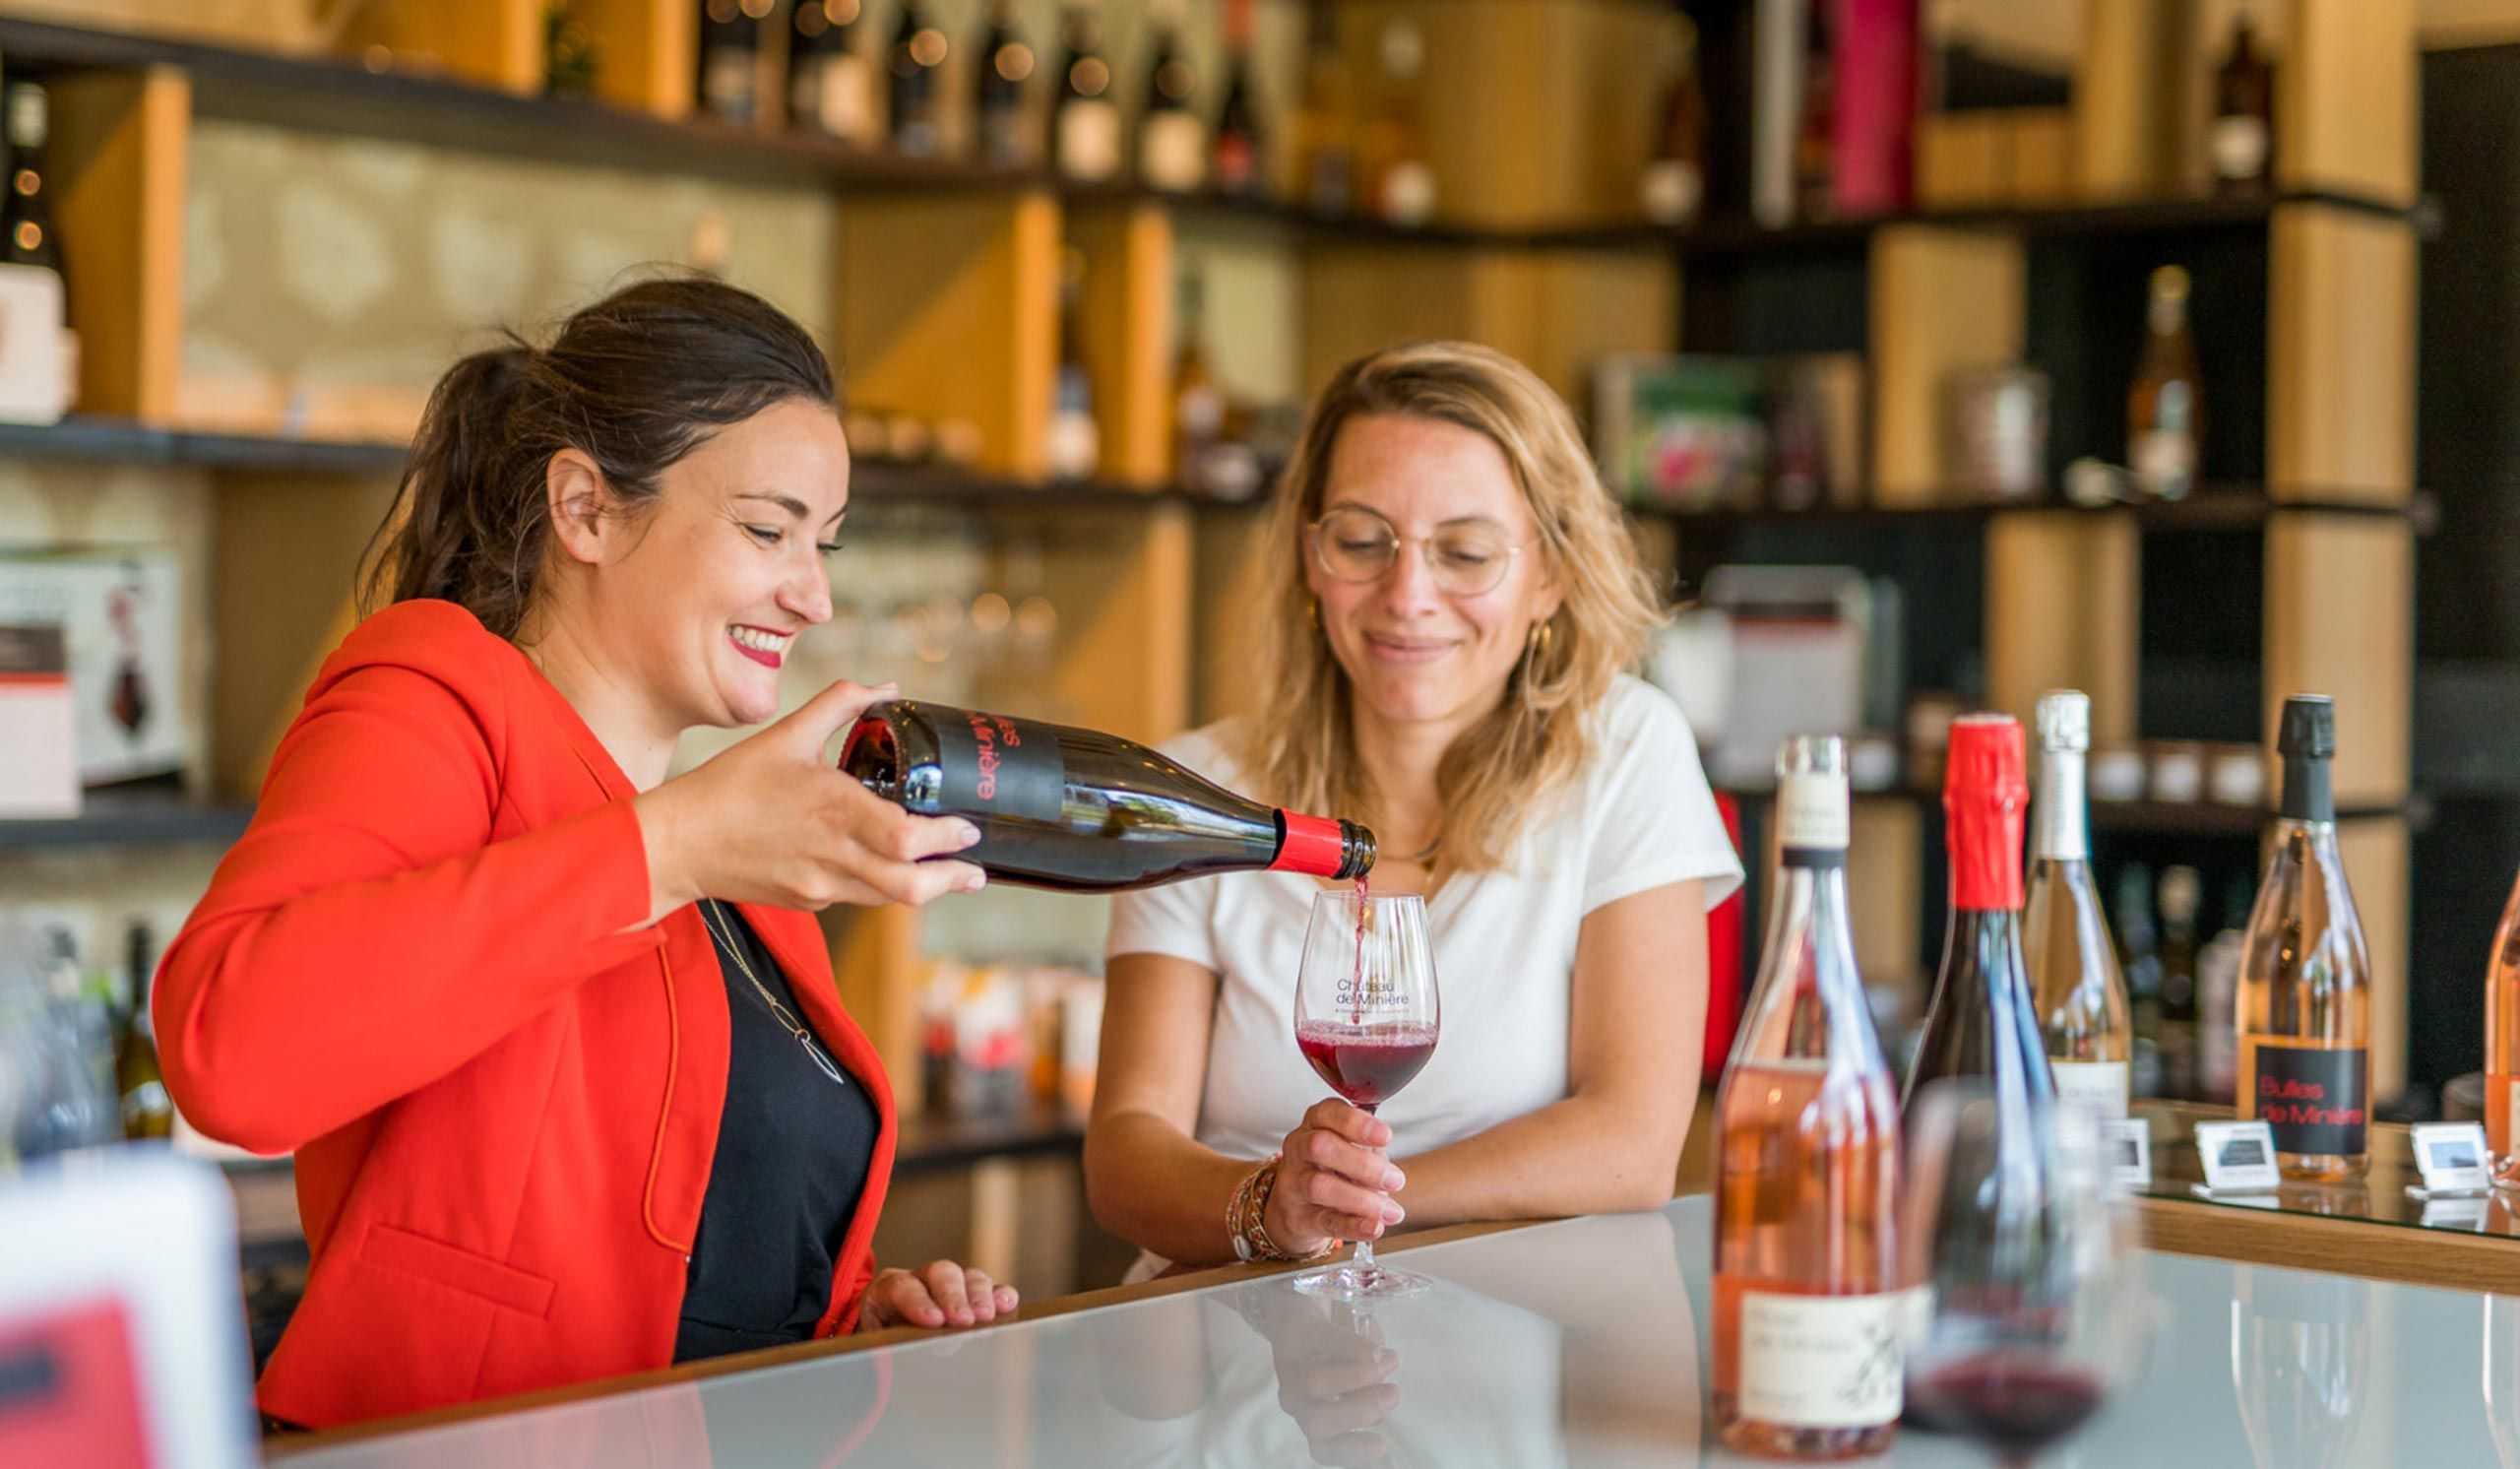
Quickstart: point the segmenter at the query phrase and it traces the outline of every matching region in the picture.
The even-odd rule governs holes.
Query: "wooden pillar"
[[[174,417],[183,321],[183,252],[189,166],[190,84],[185,73],[171,68],[153,68],[143,73],[73,73],[52,81],[53,160],[63,186],[57,214],[70,290],[69,319],[81,338],[79,411],[165,423]]]
[[[2418,179],[2419,61],[2415,29],[2416,0],[2358,0],[2341,5],[2331,0],[2292,0],[2284,16],[2288,40],[2276,91],[2278,110],[2274,162],[2278,185],[2288,190],[2328,189],[2357,194],[2395,204],[2413,203]]]
[[[1904,507],[1931,504],[1945,497],[1951,478],[1944,460],[1942,424],[1948,381],[1956,370],[2018,362],[2024,342],[2024,258],[2018,237],[1992,232],[1899,224],[1875,231],[1869,259],[1869,363],[1871,375],[1874,492],[1876,504]]]
[[[618,105],[643,109],[667,119],[683,119],[693,111],[698,55],[698,7],[683,0],[571,0],[571,10],[595,43],[598,58],[596,89],[598,98]]]
[[[2037,698],[2050,688],[2076,687],[2091,696],[2094,738],[2107,744],[2136,737],[2140,597],[2140,537],[2131,516],[2063,510],[2002,512],[1993,517],[1985,538],[1984,640],[1988,706],[2033,726]]]
[[[842,207],[838,340],[847,394],[853,403],[976,425],[981,432],[985,468],[1025,478],[1043,475],[1055,369],[1060,215],[1057,201],[1045,193],[935,197],[896,194],[850,200]]]
[[[2416,246],[2413,224],[2401,220],[2328,205],[2293,204],[2277,208],[2270,240],[2267,432],[2269,490],[2277,498],[2352,499],[2402,505],[2412,491],[2414,451]]]
[[[1084,254],[1086,269],[1081,319],[1087,337],[1081,348],[1095,386],[1102,477],[1146,487],[1162,486],[1175,478],[1171,457],[1171,372],[1174,353],[1176,278],[1172,222],[1167,210],[1150,204],[1073,209],[1066,220],[1067,240]]]

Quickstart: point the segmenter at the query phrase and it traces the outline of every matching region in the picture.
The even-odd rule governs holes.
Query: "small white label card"
[[[2141,1117],[2108,1120],[2103,1126],[2103,1149],[2107,1175],[2115,1185],[2130,1192],[2145,1192],[2153,1186],[2149,1121]]]
[[[2485,1193],[2490,1190],[2489,1151],[2486,1131],[2480,1122],[2466,1121],[2419,1124],[2411,1128],[2413,1151],[2423,1182],[2421,1189],[2410,1188],[2410,1194],[2420,1197]]]
[[[2194,1126],[2196,1144],[2206,1177],[2203,1191],[2210,1194],[2270,1191],[2280,1187],[2281,1181],[2271,1127],[2264,1119],[2219,1121],[2199,1121]]]

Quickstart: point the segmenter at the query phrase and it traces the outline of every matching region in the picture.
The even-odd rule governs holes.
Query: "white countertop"
[[[1436,1466],[1669,1466],[1751,1464],[1718,1447],[1704,1420],[1710,1203],[1694,1196],[1655,1214],[1574,1220],[1399,1251],[1392,1260],[1438,1282],[1427,1295],[1378,1306],[1362,1320],[1296,1294],[1283,1276],[1175,1295],[324,1447],[287,1459],[290,1469],[769,1469],[819,1465],[1027,1466],[1391,1464]],[[2141,1382],[2044,1463],[2062,1466],[2259,1466],[2263,1469],[2520,1469],[2520,1301],[2177,1256],[2145,1255],[2164,1324]],[[1884,1464],[1985,1466],[1989,1457],[1964,1441],[1904,1433]],[[1397,1360],[1381,1386],[1336,1395],[1374,1372],[1377,1349]]]

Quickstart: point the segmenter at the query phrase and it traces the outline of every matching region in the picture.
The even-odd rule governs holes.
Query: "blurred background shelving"
[[[1186,6],[1181,43],[1211,120],[1237,53],[1261,101],[1260,188],[1240,195],[1074,176],[1044,147],[1063,5],[1014,6],[1030,47],[1029,159],[984,160],[971,75],[980,0],[936,0],[922,13],[949,41],[933,157],[808,135],[784,114],[788,0],[769,4],[751,126],[705,115],[700,0],[568,0],[596,57],[591,96],[551,96],[543,0],[373,0],[341,34],[292,0],[18,0],[0,5],[0,71],[48,84],[71,313],[82,347],[78,413],[58,426],[0,426],[0,541],[14,546],[159,546],[182,571],[177,707],[198,732],[181,779],[139,797],[95,796],[78,822],[0,824],[0,900],[109,951],[127,914],[170,933],[239,823],[315,663],[351,625],[350,570],[389,500],[429,382],[491,325],[533,326],[654,261],[708,268],[770,297],[822,334],[867,414],[834,624],[800,643],[791,694],[842,673],[1158,738],[1240,709],[1258,500],[1215,493],[1176,445],[1190,348],[1225,403],[1246,489],[1283,456],[1299,406],[1343,359],[1406,337],[1469,337],[1525,359],[1599,428],[1601,368],[1613,359],[1850,359],[1861,385],[1840,488],[1794,509],[1766,490],[1684,502],[1633,492],[1631,524],[1675,598],[1705,610],[1720,569],[1841,567],[1898,598],[1891,734],[1922,692],[2027,715],[2044,687],[2089,689],[2104,741],[2265,744],[2273,704],[2300,688],[2338,696],[2346,853],[2375,948],[2375,1072],[2385,1093],[2449,1075],[2407,1024],[2430,969],[2483,955],[2472,913],[2438,955],[2409,884],[2419,841],[2483,842],[2460,901],[2507,881],[2520,837],[2416,777],[2459,760],[2422,709],[2520,712],[2480,641],[2463,683],[2418,683],[2416,568],[2474,568],[2476,505],[2506,473],[2417,452],[2419,366],[2430,433],[2434,333],[2488,335],[2516,313],[2418,324],[2419,263],[2475,243],[2489,124],[2443,169],[2429,128],[2519,77],[2520,4],[2499,32],[2467,7],[2395,0],[2261,0],[2247,7],[2277,62],[2271,167],[2253,188],[2213,192],[2192,117],[2237,8],[2228,0],[1986,0],[1922,9],[1950,85],[1915,123],[1913,186],[1893,203],[1755,221],[1747,167],[1749,0],[1278,0]],[[2185,268],[2208,425],[2188,498],[2097,508],[1978,496],[1954,471],[1943,387],[1960,370],[2028,364],[2047,379],[2046,486],[2080,460],[2123,461],[2149,278],[2165,263]],[[928,1052],[930,990],[998,966],[1094,967],[1102,931],[1095,905],[1006,892],[976,903],[828,918],[841,986],[912,1097]],[[949,1146],[885,1226],[1055,1290],[1103,1264],[1075,1205],[1072,1124]],[[1383,62],[1401,26],[1423,52],[1407,96],[1433,207],[1399,224],[1361,200],[1332,215],[1303,200],[1305,97],[1324,60],[1349,86],[1330,115],[1379,127],[1403,94]],[[1916,988],[1938,942],[1942,857],[1931,798],[1884,798],[1858,806],[1858,950],[1882,986]],[[2257,805],[2140,801],[2094,807],[2103,859],[2148,867],[2201,862],[2210,913],[2256,861]],[[1637,179],[1655,160],[1678,12],[1694,23],[1705,116],[1702,204],[1685,223],[1645,219]],[[1102,52],[1128,138],[1150,70],[1149,4],[1103,0]],[[2001,133],[2051,151],[2044,183],[1961,167]],[[1063,373],[1090,384],[1091,470],[1061,463],[1079,426],[1057,420]],[[902,0],[864,0],[851,42],[871,64],[892,41]]]

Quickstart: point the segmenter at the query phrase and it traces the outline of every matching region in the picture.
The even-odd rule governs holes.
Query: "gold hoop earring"
[[[1553,622],[1544,619],[1535,621],[1527,638],[1527,654],[1534,664],[1546,656],[1553,640]]]
[[[1308,599],[1307,609],[1308,620],[1312,629],[1318,633],[1321,629],[1320,602],[1317,596]]]

